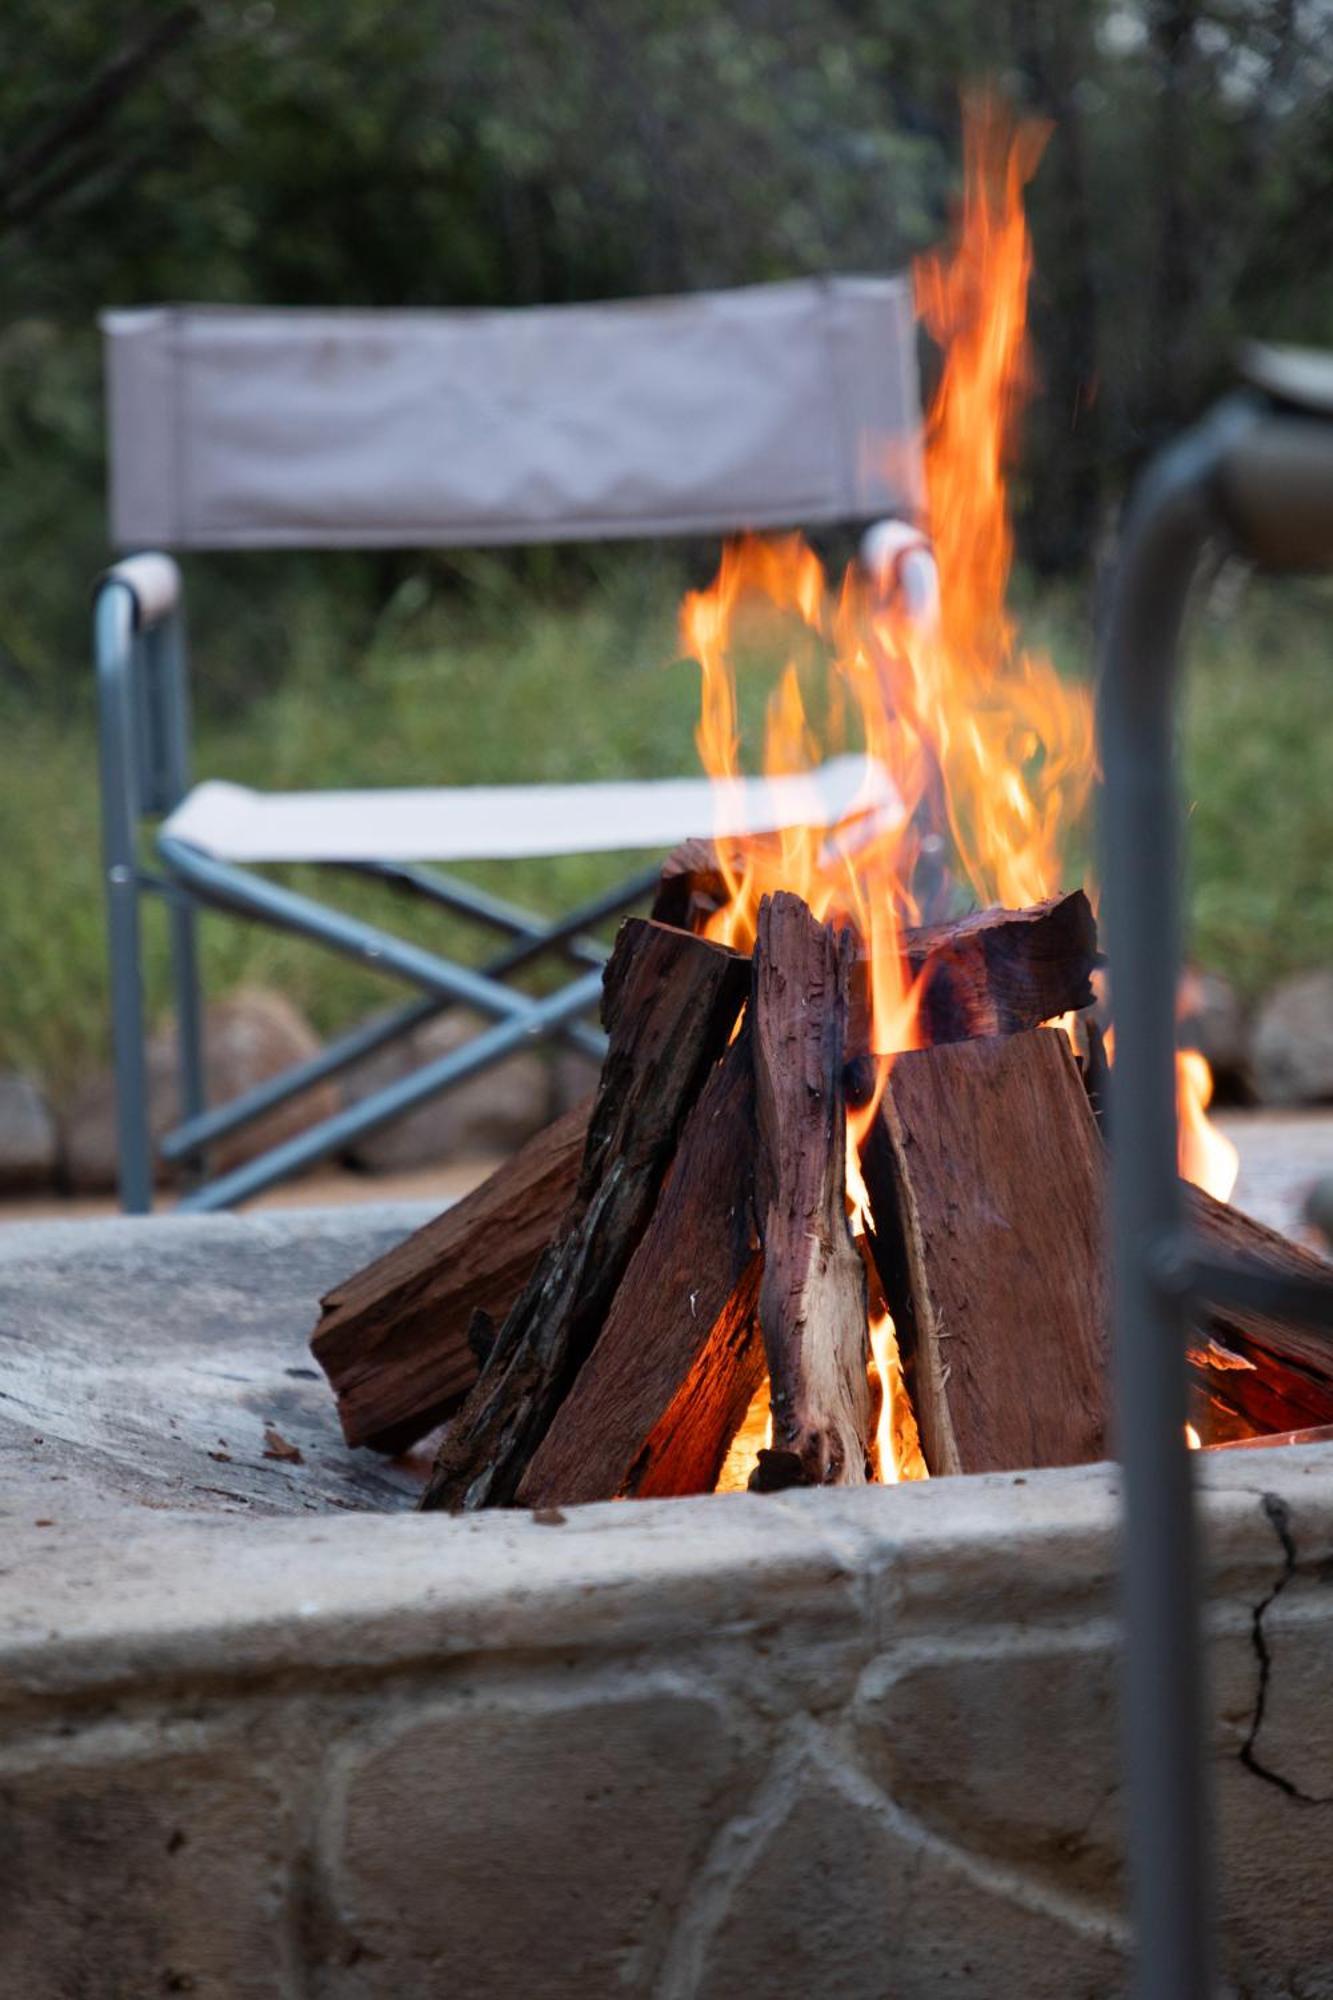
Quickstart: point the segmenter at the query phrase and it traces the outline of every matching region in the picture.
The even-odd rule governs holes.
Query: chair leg
[[[152,1208],[153,1178],[141,965],[140,891],[134,867],[117,861],[107,868],[106,888],[111,969],[111,998],[121,1207],[128,1214],[147,1214]]]
[[[99,590],[94,611],[95,659],[98,689],[103,861],[111,979],[111,1000],[121,1207],[129,1214],[147,1213],[152,1206],[153,1169],[149,1120],[141,961],[140,884],[136,848],[136,816],[138,799],[136,721],[133,683],[134,661],[133,599],[123,584],[108,584]]]
[[[197,912],[193,904],[178,892],[171,897],[169,920],[178,1043],[180,1122],[197,1120],[206,1107],[203,1013],[198,969]],[[186,1156],[190,1179],[200,1176],[207,1165],[202,1147]]]

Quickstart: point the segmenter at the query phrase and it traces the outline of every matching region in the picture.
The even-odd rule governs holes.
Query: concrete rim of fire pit
[[[314,1420],[324,1385],[297,1374],[320,1288],[420,1217],[383,1212],[57,1226],[0,1243],[4,1569],[0,1582],[0,1805],[7,1979],[31,2000],[81,1995],[362,1996],[795,1993],[1026,1996],[1110,1995],[1126,1984],[1115,1717],[1116,1478],[1111,1468],[939,1482],[926,1487],[630,1504],[454,1520],[366,1510],[410,1504],[410,1478],[340,1493]],[[1226,1968],[1241,1994],[1333,1994],[1333,1943],[1321,1863],[1333,1810],[1333,1720],[1325,1694],[1333,1630],[1333,1446],[1215,1457],[1203,1465]],[[247,1366],[226,1386],[242,1449],[191,1482],[194,1433],[179,1421],[145,1499],[123,1468],[124,1409],[161,1382],[141,1443],[186,1387],[199,1396],[229,1344]],[[81,1299],[88,1361],[81,1411],[69,1330],[42,1409],[32,1353]],[[87,1408],[118,1331],[123,1368],[100,1436]],[[275,1427],[303,1464],[252,1451],[285,1384]],[[282,1509],[239,1498],[268,1477],[282,1487]]]

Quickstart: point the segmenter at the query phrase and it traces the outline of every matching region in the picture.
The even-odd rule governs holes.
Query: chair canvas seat
[[[851,819],[897,817],[902,806],[883,767],[860,755],[846,755],[808,773],[714,784],[706,777],[632,782],[273,793],[212,779],[195,787],[162,825],[161,833],[221,861],[242,864],[295,862],[335,864],[437,862],[667,849],[689,838],[769,833],[795,826],[829,827]]]

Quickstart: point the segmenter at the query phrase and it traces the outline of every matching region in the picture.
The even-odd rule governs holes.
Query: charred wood
[[[529,1465],[518,1491],[519,1504],[535,1506],[628,1496],[674,1495],[712,1491],[733,1437],[763,1374],[763,1354],[757,1319],[759,1260],[753,1207],[754,1087],[749,1024],[727,1049],[686,1121],[674,1165],[650,1223],[629,1265],[590,1355]]]
[[[524,1471],[595,1342],[618,1286],[646,1228],[686,1117],[733,1030],[745,996],[748,966],[742,957],[684,932],[633,918],[623,925],[606,973],[602,1012],[610,1043],[594,1103],[575,1194],[563,1226],[507,1316],[480,1376],[444,1436],[422,1507],[457,1511],[513,1503]]]
[[[793,1454],[809,1484],[859,1484],[865,1481],[872,1412],[867,1374],[869,1350],[865,1272],[846,1220],[846,1112],[843,1091],[851,938],[818,923],[800,897],[781,892],[761,904],[754,957],[752,1006],[757,1114],[756,1196],[764,1258],[759,1313],[769,1368],[775,1451]]]
[[[1039,1029],[909,1052],[895,1057],[862,1160],[873,1212],[872,1251],[896,1329],[928,1468],[932,1474],[1018,1469],[1089,1462],[1106,1454],[1107,1408],[1101,1142],[1065,1036]]]
[[[479,1187],[326,1295],[310,1349],[333,1387],[346,1443],[397,1453],[428,1432],[459,1406],[476,1379],[480,1363],[472,1333],[474,1314],[502,1322],[549,1244],[574,1196],[591,1104],[578,1107],[539,1133]]]

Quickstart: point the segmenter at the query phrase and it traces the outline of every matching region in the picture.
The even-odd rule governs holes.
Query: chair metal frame
[[[827,279],[671,300],[488,313],[153,308],[106,315],[113,540],[126,554],[98,582],[93,617],[122,1207],[136,1213],[152,1207],[155,1151],[187,1178],[182,1208],[211,1211],[250,1198],[483,1070],[526,1041],[556,1039],[597,1059],[605,1039],[592,1023],[606,951],[596,930],[649,893],[657,870],[648,868],[554,921],[433,868],[404,862],[322,860],[448,910],[498,937],[498,950],[478,969],[446,959],[194,843],[168,821],[190,792],[190,722],[181,573],[167,549],[491,545],[554,539],[726,532],[743,525],[737,504],[812,521],[867,520],[915,504],[917,393],[910,296],[903,279]],[[418,995],[224,1106],[207,1109],[196,921],[202,908],[278,927],[408,983]],[[489,1024],[465,1045],[233,1171],[209,1175],[209,1148],[458,1004]],[[181,1121],[154,1146],[148,1115],[141,935],[144,897],[167,904],[179,1039]],[[731,486],[657,478],[653,449],[681,451],[681,431],[711,440],[709,410],[769,377],[749,359],[755,339],[799,344],[800,369],[775,375],[773,397],[742,397],[724,468]],[[827,392],[825,420],[796,447],[787,434],[785,403],[813,370]],[[510,983],[544,959],[559,959],[567,983],[539,998]],[[663,396],[656,439],[641,426],[645,351]],[[701,352],[713,358],[702,398],[688,357]],[[912,441],[890,455],[891,418],[908,423]],[[587,448],[598,434],[608,447],[590,471]],[[551,355],[552,401],[536,360]],[[163,819],[150,861],[146,822]],[[457,464],[444,447],[463,424]]]
[[[605,1038],[582,1018],[598,1005],[606,948],[594,936],[597,926],[641,901],[655,883],[656,869],[645,869],[553,922],[440,871],[417,866],[348,864],[348,872],[367,874],[499,933],[505,945],[478,970],[469,969],[234,864],[219,862],[183,841],[158,835],[159,870],[141,859],[145,822],[168,815],[189,790],[189,722],[185,635],[179,571],[170,557],[155,554],[125,558],[100,579],[94,604],[94,648],[100,723],[102,822],[122,1206],[133,1214],[152,1208],[154,1162],[149,1120],[141,944],[143,898],[157,896],[167,906],[178,1034],[181,1120],[157,1145],[162,1159],[185,1168],[193,1178],[179,1205],[184,1210],[215,1210],[240,1202],[301,1171],[490,1066],[526,1042],[556,1036],[596,1060]],[[201,907],[273,925],[421,988],[422,997],[335,1038],[319,1053],[217,1109],[205,1109],[203,1023],[196,931]],[[494,1023],[468,1043],[234,1170],[208,1179],[203,1169],[208,1148],[459,1004],[469,1006]],[[553,953],[577,976],[555,994],[535,999],[505,982]]]
[[[1128,511],[1101,665],[1099,736],[1103,763],[1102,842],[1117,1048],[1111,1079],[1112,1326],[1118,1388],[1118,1453],[1123,1473],[1125,1656],[1122,1714],[1129,1792],[1129,1844],[1139,2000],[1213,2000],[1215,1895],[1206,1740],[1206,1662],[1201,1609],[1201,1557],[1194,1496],[1197,1456],[1186,1447],[1188,1327],[1204,1303],[1229,1303],[1312,1325],[1333,1326],[1333,1280],[1280,1280],[1268,1271],[1206,1252],[1184,1221],[1176,1163],[1175,996],[1180,964],[1179,811],[1173,752],[1180,641],[1188,594],[1205,544],[1220,540],[1270,570],[1333,570],[1333,357],[1254,348],[1244,358],[1249,384],[1151,465]]]

